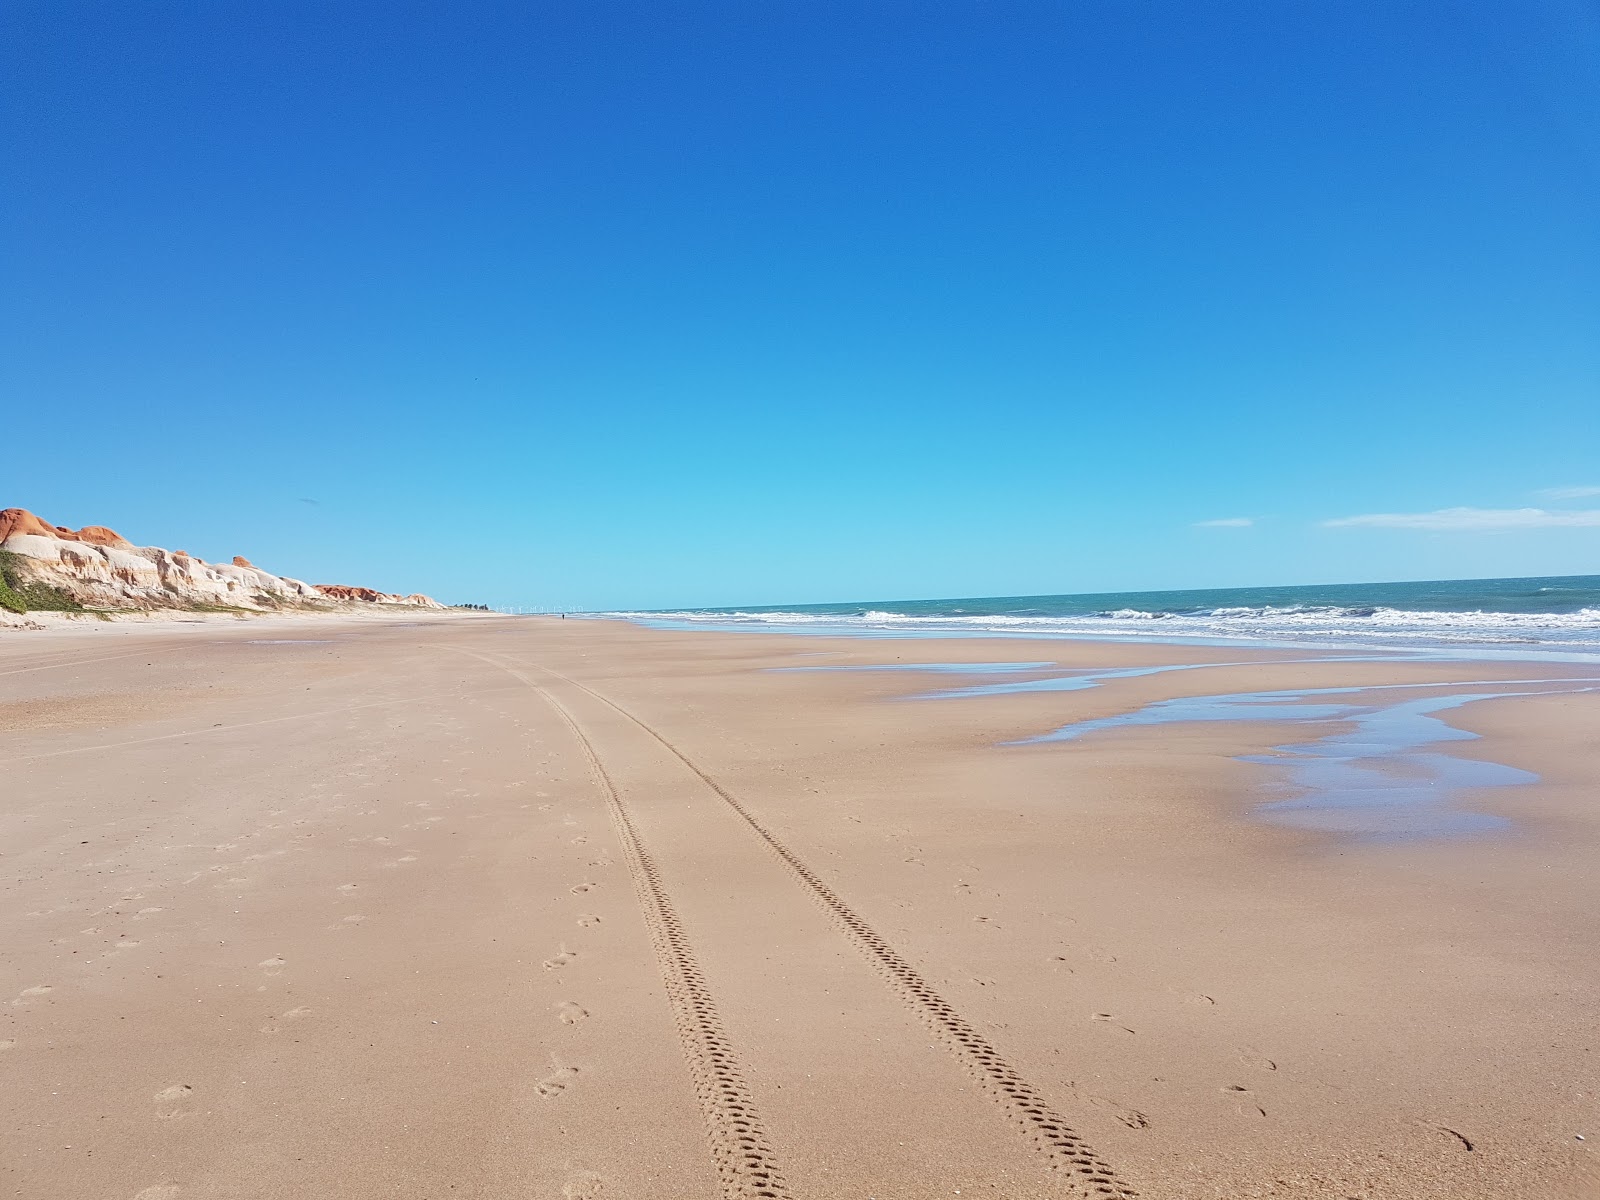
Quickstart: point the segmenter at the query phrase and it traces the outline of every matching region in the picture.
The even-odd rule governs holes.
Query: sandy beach
[[[1581,666],[1340,660],[1276,651],[1009,639],[885,640],[654,631],[612,621],[457,616],[414,622],[320,620],[20,631],[0,636],[0,778],[5,788],[0,1059],[13,1104],[0,1124],[0,1187],[28,1200],[254,1200],[268,1197],[549,1198],[832,1197],[1473,1198],[1600,1196],[1592,1149],[1600,1139],[1600,815],[1594,810],[1600,694],[1559,691],[1474,703],[1444,718],[1482,737],[1448,753],[1538,773],[1539,783],[1470,791],[1449,803],[1510,822],[1493,836],[1363,840],[1260,819],[1273,769],[1237,758],[1306,736],[1249,720],[1117,729],[1066,742],[1010,743],[1173,697],[1267,690],[1578,677]],[[1026,662],[1085,668],[1232,663],[1114,680],[1086,690],[915,700],[906,697],[995,678],[929,671],[794,671],[775,668]]]

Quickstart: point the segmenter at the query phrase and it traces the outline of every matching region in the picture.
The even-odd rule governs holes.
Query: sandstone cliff
[[[317,592],[322,596],[332,599],[383,604],[404,604],[436,608],[443,607],[426,595],[419,594],[406,595],[383,593],[370,588],[345,585],[320,584],[315,586]]]
[[[335,587],[325,591],[305,582],[263,571],[240,555],[227,564],[206,562],[184,552],[135,546],[109,528],[91,525],[77,531],[51,525],[24,509],[0,509],[0,550],[16,556],[10,560],[26,578],[26,584],[54,589],[82,606],[149,609],[207,606],[268,610],[298,606],[357,605],[385,604],[437,609],[443,606],[423,595],[399,596],[362,588]]]

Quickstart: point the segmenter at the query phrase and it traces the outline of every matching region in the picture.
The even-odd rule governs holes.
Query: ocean
[[[629,619],[658,628],[733,629],[894,636],[1006,635],[1170,642],[1416,649],[1469,647],[1600,653],[1600,575],[1552,577],[898,601],[595,614]]]

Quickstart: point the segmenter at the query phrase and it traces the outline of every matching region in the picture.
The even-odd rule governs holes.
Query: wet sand
[[[1257,820],[1272,769],[1236,759],[1306,735],[1257,722],[1118,729],[1063,743],[1003,744],[1166,698],[1273,689],[1585,674],[1523,663],[1290,663],[1286,652],[1013,640],[884,641],[649,631],[618,623],[464,617],[409,625],[328,622],[287,631],[205,626],[15,633],[0,639],[0,826],[4,831],[0,1060],[12,1105],[0,1128],[0,1187],[21,1197],[169,1200],[308,1196],[530,1198],[1068,1196],[1385,1198],[1599,1196],[1590,1149],[1600,1137],[1600,814],[1600,696],[1554,694],[1477,703],[1444,716],[1483,737],[1446,750],[1540,773],[1540,783],[1464,794],[1457,803],[1512,822],[1494,837],[1366,842]],[[1249,661],[1238,665],[1108,681],[1094,690],[925,701],[902,697],[975,680],[915,672],[773,672],[774,667],[1044,660],[1080,667]]]

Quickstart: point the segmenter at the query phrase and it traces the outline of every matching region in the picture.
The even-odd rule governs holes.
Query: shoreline
[[[1579,655],[1600,662],[1600,575],[1592,575],[1017,596],[595,613],[663,629],[722,631],[751,630],[891,637],[1008,636],[1320,649],[1356,645],[1377,652],[1426,652],[1437,647],[1483,653]]]
[[[1466,793],[1460,801],[1513,822],[1491,836],[1368,842],[1258,821],[1263,766],[1240,760],[1286,742],[1283,724],[1250,720],[1108,729],[1070,742],[1007,743],[1176,699],[1282,689],[1516,680],[1526,663],[1452,663],[1193,647],[972,638],[922,642],[650,630],[619,622],[447,613],[429,622],[350,621],[335,639],[258,640],[226,624],[174,654],[99,659],[91,639],[0,639],[0,760],[19,797],[5,818],[13,901],[0,918],[11,956],[1,1041],[28,1103],[6,1135],[5,1174],[26,1194],[336,1194],[362,1198],[471,1182],[481,1197],[718,1194],[694,1060],[628,864],[642,847],[693,960],[773,1165],[796,1195],[1060,1194],[1060,1180],[1026,1122],[873,955],[887,946],[1117,1181],[1148,1197],[1415,1198],[1579,1195],[1598,1121],[1590,1035],[1600,1020],[1593,862],[1600,838],[1589,744],[1600,696],[1562,692],[1477,702],[1443,715],[1481,737],[1447,752],[1538,772],[1540,782]],[[1103,678],[1094,688],[911,700],[942,688],[1165,665],[1194,669]],[[771,837],[878,939],[865,948],[764,838]],[[911,669],[922,663],[1035,665],[985,676]],[[170,628],[126,626],[128,647],[173,645]]]
[[[734,634],[818,638],[843,638],[870,641],[942,641],[979,640],[1085,643],[1090,645],[1187,646],[1210,650],[1236,649],[1250,651],[1383,655],[1398,660],[1600,662],[1600,650],[1583,643],[1571,649],[1554,642],[1426,641],[1420,638],[1408,645],[1351,639],[1318,641],[1276,637],[1131,634],[1076,632],[935,629],[880,629],[871,627],[755,625],[660,621],[619,614],[573,614],[577,620],[617,621],[660,632]]]

